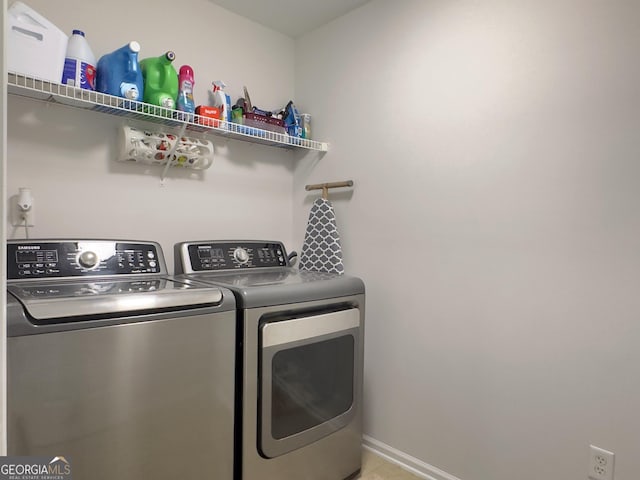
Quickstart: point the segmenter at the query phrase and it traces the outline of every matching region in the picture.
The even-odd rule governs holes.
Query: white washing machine
[[[238,312],[237,388],[238,400],[236,411],[236,478],[246,480],[340,480],[357,477],[361,467],[363,344],[365,309],[365,289],[361,279],[342,275],[302,272],[290,267],[283,244],[278,241],[222,241],[185,242],[175,245],[175,272],[185,278],[228,288],[235,294]]]
[[[7,244],[8,284],[7,318],[8,322],[8,454],[16,456],[63,457],[70,463],[72,477],[81,480],[163,480],[209,478],[219,480],[233,480],[233,463],[236,308],[233,294],[224,288],[186,283],[168,276],[161,247],[155,242],[105,240],[12,240]]]

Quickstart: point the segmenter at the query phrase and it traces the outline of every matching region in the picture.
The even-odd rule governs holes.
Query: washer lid
[[[206,285],[190,284],[163,277],[131,279],[122,281],[106,280],[99,280],[92,282],[51,282],[15,284],[8,286],[8,291],[16,297],[33,319],[46,323],[67,322],[86,317],[96,316],[101,318],[119,316],[125,313],[138,314],[183,308],[219,305],[222,301],[223,296],[220,289]]]

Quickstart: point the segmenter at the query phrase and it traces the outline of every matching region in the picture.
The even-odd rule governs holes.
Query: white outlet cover
[[[614,453],[590,444],[589,463],[588,478],[594,480],[614,480],[614,475],[615,455]]]
[[[22,211],[16,201],[12,208],[11,215],[11,222],[14,227],[25,227],[25,219],[28,227],[35,227],[35,209],[32,203],[31,209],[26,213]],[[22,215],[25,214],[25,217]]]

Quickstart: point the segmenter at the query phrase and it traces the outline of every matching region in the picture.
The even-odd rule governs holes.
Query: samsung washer
[[[168,276],[160,245],[154,242],[103,240],[21,240],[8,242],[8,317],[8,455],[63,458],[70,463],[73,478],[97,480],[164,480],[200,478],[233,479],[233,439],[236,316],[234,296],[224,288],[184,283]]]
[[[238,311],[238,386],[236,462],[237,477],[246,480],[280,480],[284,479],[339,480],[356,477],[361,469],[363,339],[365,298],[363,282],[358,278],[341,275],[305,272],[290,267],[283,244],[278,241],[220,241],[185,242],[175,245],[175,272],[186,278],[228,288],[235,294]]]

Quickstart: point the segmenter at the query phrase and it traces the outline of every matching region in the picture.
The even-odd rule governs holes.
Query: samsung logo
[[[18,250],[39,250],[41,247],[38,245],[27,245],[23,246],[19,245],[17,247]]]

